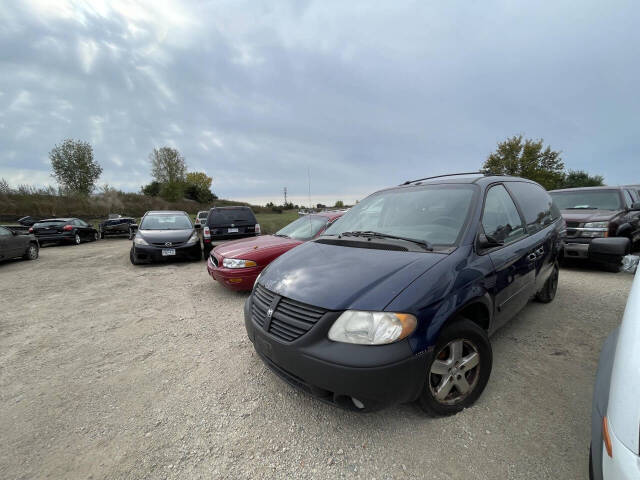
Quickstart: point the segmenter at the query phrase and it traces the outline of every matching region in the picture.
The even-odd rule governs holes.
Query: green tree
[[[336,200],[334,207],[337,208],[344,208],[344,202],[342,200],[338,200],[337,202]]]
[[[153,149],[149,156],[152,168],[152,178],[161,185],[159,195],[163,198],[169,201],[175,201],[180,199],[184,194],[185,184],[185,180],[187,168],[185,160],[178,150],[170,147],[163,147],[159,149]]]
[[[55,145],[53,149],[49,152],[53,173],[52,175],[65,192],[82,195],[88,195],[94,190],[96,182],[102,173],[102,167],[93,159],[93,150],[90,144],[79,140],[66,139],[59,145]]]
[[[212,182],[212,178],[208,176],[203,172],[190,172],[186,174],[185,196],[190,199],[197,201],[200,203],[206,203],[211,201],[215,198],[210,189]]]
[[[7,194],[11,193],[12,190],[9,184],[4,178],[0,178],[0,194]]]
[[[539,183],[548,190],[561,187],[564,178],[564,165],[560,156],[560,152],[551,150],[550,146],[543,148],[543,140],[523,139],[522,134],[498,143],[496,151],[490,154],[484,164],[482,170],[485,173],[517,176],[533,180]]]
[[[562,188],[575,188],[579,187],[602,186],[604,185],[604,177],[600,175],[596,175],[590,176],[586,171],[578,170],[570,170],[565,176],[562,183]]]
[[[161,186],[157,181],[152,181],[152,182],[146,185],[141,188],[142,193],[146,196],[155,197],[159,195]]]

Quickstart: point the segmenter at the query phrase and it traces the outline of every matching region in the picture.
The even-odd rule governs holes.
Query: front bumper
[[[262,361],[283,380],[323,401],[346,409],[358,411],[373,411],[392,405],[416,400],[423,388],[426,377],[428,354],[414,355],[406,340],[387,345],[372,346],[356,345],[330,341],[327,336],[329,328],[341,312],[330,312],[308,332],[296,340],[286,343],[275,338],[251,319],[251,296],[246,301],[244,311],[247,334]]]
[[[613,457],[609,457],[606,451],[604,444],[601,445],[602,453],[602,471],[604,480],[635,480],[640,479],[640,457],[625,446],[616,436],[609,423],[609,432],[612,445],[612,449]]]
[[[133,254],[136,260],[141,263],[148,262],[179,260],[197,260],[202,258],[202,250],[199,242],[192,245],[176,246],[170,248],[175,249],[175,255],[169,256],[162,256],[162,250],[168,247],[145,246],[133,245]]]
[[[222,268],[215,266],[209,255],[207,262],[207,270],[210,276],[215,280],[219,282],[227,288],[238,291],[249,291],[252,289],[255,281],[264,267],[254,267],[234,269]]]
[[[609,237],[605,238],[563,238],[564,246],[563,254],[565,259],[577,259],[588,260],[599,263],[618,263],[621,257],[628,253],[630,244],[628,238],[622,237]]]

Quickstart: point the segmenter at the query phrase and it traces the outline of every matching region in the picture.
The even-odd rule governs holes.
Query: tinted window
[[[304,241],[314,237],[326,226],[328,222],[326,217],[310,215],[298,219],[284,227],[275,234],[278,236],[284,236]]]
[[[63,220],[50,220],[52,221],[47,221],[39,222],[34,225],[34,227],[45,227],[58,226],[61,224],[66,224],[67,222]]]
[[[633,196],[629,190],[624,190],[624,194],[625,202],[627,207],[631,207],[631,206],[634,202]]]
[[[183,214],[165,214],[157,215],[151,215],[145,216],[140,227],[141,230],[179,230],[192,229],[193,227],[189,218]]]
[[[359,231],[372,231],[426,241],[432,244],[446,246],[455,244],[465,224],[477,186],[461,185],[428,185],[416,187],[394,189],[380,192],[368,197],[352,208],[326,230],[325,235],[336,235],[344,232]]]
[[[622,208],[620,196],[618,190],[578,190],[551,192],[550,194],[558,208],[562,210],[586,210],[590,209],[613,210],[619,210]]]
[[[203,219],[207,218],[208,212],[204,211],[203,212],[199,212],[198,217],[199,219]]]
[[[210,213],[209,222],[210,224],[215,225],[242,224],[253,224],[257,223],[254,214],[250,209],[242,208],[233,208],[229,209],[212,209]]]
[[[12,234],[9,230],[3,227],[0,227],[0,236],[11,236]]]
[[[508,182],[507,186],[520,206],[528,229],[530,233],[535,233],[559,218],[560,214],[551,197],[543,188],[535,184],[524,182]]]
[[[497,241],[502,241],[509,243],[525,236],[526,232],[522,220],[514,203],[509,194],[503,185],[497,185],[490,188],[486,196],[482,220],[482,225],[486,235]]]

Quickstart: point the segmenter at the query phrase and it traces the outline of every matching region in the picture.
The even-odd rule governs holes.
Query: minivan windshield
[[[306,216],[298,219],[279,230],[275,235],[278,236],[282,236],[304,241],[311,239],[328,223],[327,217],[311,215]]]
[[[348,232],[375,232],[418,240],[433,245],[450,246],[456,243],[464,227],[477,186],[467,184],[441,184],[388,190],[371,195],[356,205],[327,229],[324,235],[338,235]]]
[[[140,230],[181,230],[192,229],[193,227],[189,218],[183,214],[154,214],[152,215],[145,216],[140,226]]]
[[[573,191],[549,192],[558,208],[562,210],[598,209],[601,210],[622,210],[620,197],[617,190],[576,190]]]

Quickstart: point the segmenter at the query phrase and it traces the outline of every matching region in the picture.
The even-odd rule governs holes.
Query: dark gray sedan
[[[30,260],[34,260],[38,258],[39,252],[39,245],[35,235],[22,235],[5,227],[0,227],[0,261],[20,257]]]

